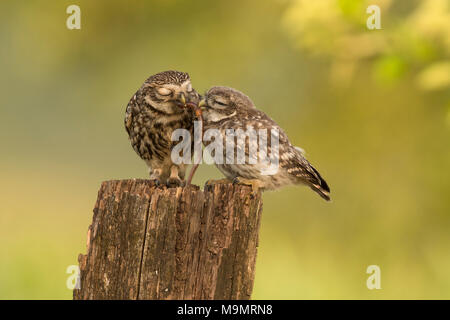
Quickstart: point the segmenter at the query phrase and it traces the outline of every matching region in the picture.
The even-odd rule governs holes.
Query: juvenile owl
[[[155,180],[157,184],[164,183],[170,186],[180,186],[184,180],[186,168],[184,164],[177,165],[172,162],[171,157],[172,148],[176,142],[172,142],[171,138],[173,130],[181,128],[193,131],[193,116],[191,110],[185,106],[190,103],[198,103],[199,96],[192,87],[189,75],[183,72],[175,71],[165,71],[149,77],[131,99],[127,105],[125,119],[125,127],[134,150],[149,166],[150,179]]]
[[[253,190],[264,189],[268,190],[275,189],[291,184],[302,184],[308,186],[326,200],[330,200],[330,188],[318,172],[304,157],[301,149],[292,145],[283,130],[269,117],[255,107],[251,99],[241,92],[227,87],[212,87],[198,104],[202,109],[205,132],[209,129],[218,129],[223,139],[223,163],[216,163],[217,167],[228,179],[239,183],[251,185]],[[248,135],[242,135],[243,139],[238,140],[239,135],[235,135],[234,142],[229,148],[234,148],[234,152],[227,154],[227,131],[230,135],[230,131],[236,133],[239,128]],[[265,150],[268,156],[275,154],[274,162],[250,161],[250,157],[259,158],[259,153],[255,156],[255,150]],[[261,134],[256,139],[249,134],[248,128],[254,129],[255,133],[266,132],[267,139],[260,140]],[[245,155],[245,162],[238,160],[239,151]],[[269,165],[275,163],[277,164],[276,170],[267,170]],[[212,157],[217,156],[212,152]]]

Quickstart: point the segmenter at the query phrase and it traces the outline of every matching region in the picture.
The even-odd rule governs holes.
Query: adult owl
[[[199,103],[203,114],[205,134],[210,129],[218,129],[223,139],[223,163],[216,163],[217,167],[228,179],[239,183],[251,185],[254,191],[260,189],[267,190],[276,189],[286,185],[307,185],[326,200],[330,200],[330,188],[315,168],[306,160],[301,149],[292,145],[283,130],[269,117],[263,112],[257,109],[251,99],[241,92],[231,88],[218,86],[210,89]],[[227,132],[240,130],[244,131],[251,127],[255,132],[268,131],[265,142],[267,146],[263,146],[260,139],[251,139],[249,134],[239,141],[237,135],[231,148],[235,148],[231,158],[227,155],[226,140]],[[276,154],[275,147],[279,148],[276,157],[277,168],[272,172],[266,171],[269,162],[258,161],[250,164],[250,157],[256,157],[251,151],[265,149],[267,155]],[[245,155],[246,159],[244,163],[236,161],[240,150]],[[216,157],[214,149],[211,156]]]
[[[192,132],[193,128],[193,115],[191,109],[186,107],[190,103],[197,104],[200,96],[192,87],[189,75],[183,72],[175,71],[166,71],[150,76],[133,96],[127,105],[125,119],[125,127],[133,148],[140,157],[145,161],[149,168],[150,178],[158,184],[166,184],[171,187],[183,185],[185,175],[186,165],[172,163],[171,152],[175,143],[171,139],[173,131],[177,129],[186,129]]]

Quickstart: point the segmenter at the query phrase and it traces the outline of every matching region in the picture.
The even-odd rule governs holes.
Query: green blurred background
[[[0,169],[0,299],[71,299],[72,293],[66,286],[66,268],[77,263],[78,253],[85,253],[86,233],[100,184],[103,180],[147,177],[146,167],[131,148],[123,124],[124,111],[129,99],[149,75],[169,69],[189,72],[195,88],[202,93],[212,85],[228,85],[247,93],[261,109],[270,115],[285,129],[293,143],[304,148],[309,158],[331,185],[333,202],[328,204],[307,188],[289,187],[264,195],[264,207],[253,299],[333,299],[450,298],[450,148],[450,2],[446,0],[361,1],[357,0],[267,0],[187,1],[175,0],[131,1],[19,1],[0,2]],[[81,30],[67,30],[66,7],[75,3],[81,7]],[[381,7],[381,30],[368,31],[366,7],[375,3]],[[381,290],[368,290],[366,268],[374,264],[381,267]],[[214,167],[202,165],[195,180],[198,185],[221,175]]]

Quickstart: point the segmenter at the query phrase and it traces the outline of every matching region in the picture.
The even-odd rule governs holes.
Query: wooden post
[[[79,254],[80,276],[80,289],[74,289],[74,299],[250,299],[253,286],[259,231],[262,209],[261,194],[252,195],[250,187],[225,183],[206,185],[203,192],[196,185],[181,188],[157,188],[148,180],[121,180],[104,182],[100,189],[94,211],[93,221],[88,231],[87,255]]]

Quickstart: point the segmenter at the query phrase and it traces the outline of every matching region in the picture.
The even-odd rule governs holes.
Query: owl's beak
[[[186,98],[184,93],[182,92],[181,92],[178,98],[177,102],[179,102],[180,106],[186,107]]]
[[[206,101],[204,98],[199,101],[198,106],[199,108],[203,108],[206,107]]]

